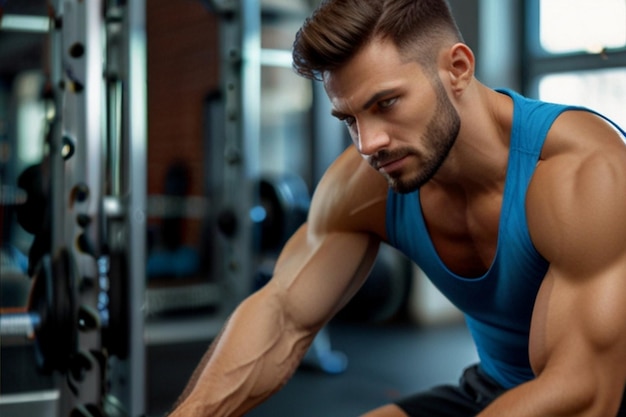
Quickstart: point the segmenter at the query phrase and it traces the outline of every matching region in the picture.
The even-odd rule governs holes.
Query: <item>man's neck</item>
[[[508,162],[510,135],[512,123],[513,105],[511,98],[488,88],[477,82],[476,86],[457,102],[457,109],[461,118],[461,128],[457,140],[445,162],[432,181],[443,187],[450,187],[456,189],[463,189],[467,192],[481,192],[497,189],[501,189],[505,179]]]

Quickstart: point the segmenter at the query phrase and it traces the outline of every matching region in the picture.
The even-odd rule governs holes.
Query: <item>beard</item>
[[[408,148],[399,149],[392,151],[382,150],[370,158],[370,163],[374,168],[384,165],[384,161],[391,161],[414,154],[420,161],[420,166],[418,170],[411,173],[410,177],[404,178],[403,173],[389,174],[384,174],[391,188],[398,193],[405,194],[418,190],[434,176],[443,164],[457,139],[460,129],[461,121],[458,113],[450,101],[440,80],[437,79],[434,85],[436,90],[437,98],[435,113],[427,125],[426,131],[422,138],[423,142],[429,150],[429,154],[421,155],[416,155],[412,149]]]

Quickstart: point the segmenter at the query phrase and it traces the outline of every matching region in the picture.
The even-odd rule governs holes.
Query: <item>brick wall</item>
[[[203,176],[203,102],[207,94],[218,87],[219,79],[218,20],[199,0],[148,0],[146,7],[147,30],[148,118],[148,194],[162,194],[164,190],[164,177],[169,166],[182,159],[189,165],[191,176],[190,195],[202,195],[204,181]],[[183,241],[192,244],[198,241],[196,221],[187,221],[183,231]],[[159,223],[159,219],[150,219],[151,226]]]

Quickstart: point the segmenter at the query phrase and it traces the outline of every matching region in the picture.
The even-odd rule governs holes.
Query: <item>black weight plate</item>
[[[54,371],[65,373],[77,348],[77,316],[75,288],[74,284],[76,271],[71,256],[67,250],[63,248],[52,261],[48,254],[42,258],[39,265],[31,295],[29,310],[40,314],[40,323],[35,332],[35,347],[37,362],[41,372],[48,374]]]

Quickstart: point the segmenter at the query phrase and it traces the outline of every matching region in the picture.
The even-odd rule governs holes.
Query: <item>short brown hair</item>
[[[404,52],[416,47],[419,52],[415,58],[424,64],[433,60],[433,54],[439,45],[437,41],[449,36],[458,41],[462,41],[462,36],[459,31],[446,0],[323,0],[311,16],[307,18],[297,34],[293,46],[293,66],[297,73],[307,78],[320,80],[325,71],[331,71],[342,66],[360,50],[369,41],[375,38],[389,39]]]

